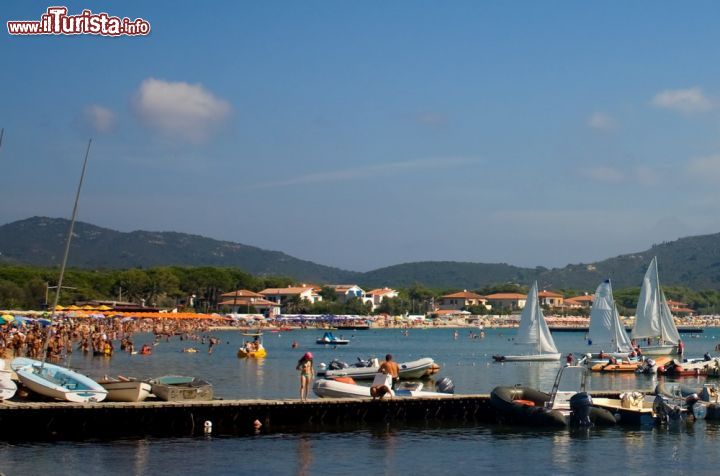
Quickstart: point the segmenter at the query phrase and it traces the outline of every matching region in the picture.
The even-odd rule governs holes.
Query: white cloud
[[[715,182],[715,181],[720,180],[720,155],[714,155],[705,157],[697,158],[690,160],[686,170],[689,176],[701,179]]]
[[[476,160],[464,158],[435,158],[433,159],[423,159],[410,161],[394,162],[350,169],[321,172],[306,174],[281,180],[258,184],[253,188],[263,188],[280,187],[290,185],[314,183],[346,181],[387,175],[397,171],[405,171],[413,169],[428,168],[434,168],[456,166],[477,162]]]
[[[710,99],[705,96],[699,86],[687,89],[665,90],[655,95],[652,100],[652,104],[659,107],[675,110],[686,113],[701,112],[712,109],[713,105]]]
[[[231,111],[231,107],[228,102],[218,98],[199,84],[190,84],[183,82],[171,82],[150,78],[142,82],[133,102],[133,107],[137,115],[148,125],[162,132],[173,136],[187,139],[193,142],[200,142],[205,140],[213,130],[227,118]]]
[[[110,110],[104,107],[97,105],[90,105],[85,108],[82,114],[84,122],[97,132],[108,132],[114,127],[115,121],[115,114]]]
[[[601,130],[610,130],[615,127],[615,123],[612,118],[608,115],[604,113],[600,112],[595,112],[588,118],[587,123],[588,126],[594,129]]]

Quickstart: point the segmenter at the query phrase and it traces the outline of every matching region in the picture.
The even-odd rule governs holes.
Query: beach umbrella
[[[49,325],[53,322],[48,319],[40,318],[35,320],[44,327],[48,326]]]
[[[9,314],[4,314],[0,316],[0,324],[7,324],[14,321],[15,319],[15,317]]]

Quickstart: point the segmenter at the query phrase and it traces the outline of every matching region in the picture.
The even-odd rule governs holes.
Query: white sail
[[[654,256],[644,277],[637,306],[635,323],[632,332],[632,338],[658,338],[662,341],[677,344],[680,339],[679,334],[660,286],[657,267],[657,261]]]
[[[537,282],[534,283],[529,292],[526,300],[526,304],[521,315],[520,325],[515,340],[516,344],[522,344],[532,346],[538,353],[556,353],[558,352],[540,307],[538,297]]]
[[[598,286],[593,301],[590,318],[589,333],[589,337],[594,347],[611,352],[629,352],[631,348],[630,342],[624,327],[620,321],[618,312],[614,302],[610,280],[606,280]]]

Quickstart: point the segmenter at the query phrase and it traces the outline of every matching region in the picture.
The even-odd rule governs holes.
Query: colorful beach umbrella
[[[16,318],[12,315],[8,314],[4,314],[0,316],[0,324],[7,324],[14,321],[15,319]]]

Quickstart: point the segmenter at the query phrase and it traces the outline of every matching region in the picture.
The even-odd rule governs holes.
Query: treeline
[[[107,270],[70,269],[66,271],[60,301],[60,305],[69,305],[79,301],[112,300],[142,303],[149,307],[170,308],[188,306],[192,299],[194,309],[203,312],[218,311],[221,294],[241,289],[254,291],[297,284],[292,278],[280,276],[254,276],[235,268],[203,267],[177,267],[173,266],[147,269]],[[0,309],[42,309],[53,302],[59,272],[57,268],[43,268],[27,266],[0,266]],[[384,300],[375,312],[393,315],[408,314],[423,314],[429,311],[442,295],[460,290],[432,288],[418,283],[399,290],[399,297]],[[320,292],[324,301],[313,304],[297,299],[288,301],[282,310],[286,313],[370,315],[371,306],[356,299],[346,302],[338,301],[332,288],[324,287]],[[714,290],[695,291],[686,287],[666,286],[664,290],[668,299],[684,302],[700,314],[720,314],[720,291]],[[614,291],[619,311],[624,315],[634,314],[640,288],[627,288]],[[504,292],[527,293],[529,288],[514,284],[484,286],[471,291],[481,295]],[[591,291],[572,289],[558,289],[566,298],[581,295]],[[488,314],[482,305],[464,309],[475,314]]]

